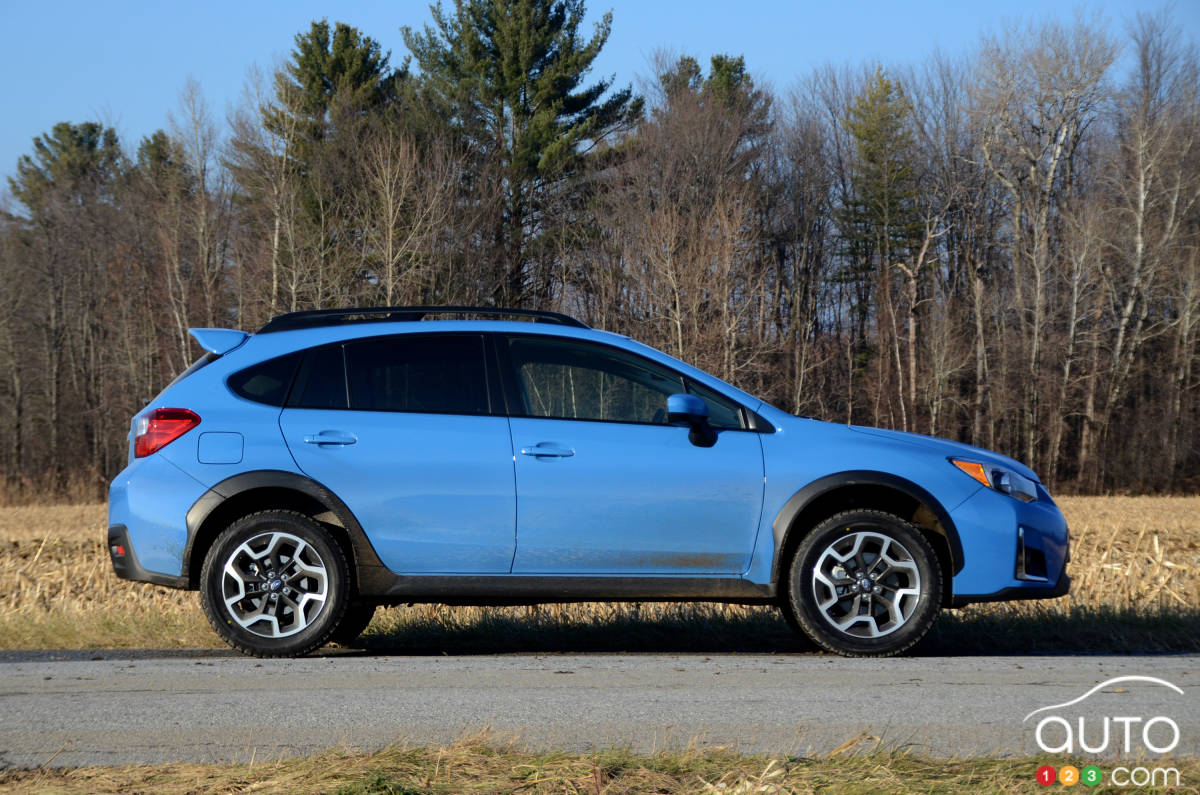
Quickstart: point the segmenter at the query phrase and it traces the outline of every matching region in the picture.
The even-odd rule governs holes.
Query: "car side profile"
[[[509,604],[579,601],[710,601],[779,605],[790,624],[826,650],[855,657],[903,653],[927,633],[941,608],[979,601],[1045,598],[1067,593],[1068,526],[1032,470],[1000,454],[943,439],[795,417],[653,348],[554,312],[466,307],[393,307],[299,312],[278,316],[254,334],[229,329],[193,329],[206,353],[131,420],[128,464],[110,488],[108,546],[119,577],[197,591],[214,631],[234,648],[257,656],[295,656],[360,635],[378,606],[398,603]]]

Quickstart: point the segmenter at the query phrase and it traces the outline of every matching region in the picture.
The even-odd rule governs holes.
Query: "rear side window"
[[[484,414],[489,410],[482,335],[405,335],[405,336],[365,340],[345,345],[350,409],[407,412],[434,413]]]
[[[336,345],[306,351],[288,403],[289,407],[320,409],[347,409],[347,395],[342,345]]]
[[[289,354],[256,364],[233,374],[227,380],[228,385],[235,394],[249,400],[275,406],[282,406],[286,399],[299,358],[298,354]]]

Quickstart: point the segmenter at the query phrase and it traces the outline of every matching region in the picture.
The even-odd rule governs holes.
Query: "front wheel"
[[[206,555],[201,574],[201,603],[212,626],[225,641],[242,652],[258,657],[286,657],[303,655],[326,643],[342,620],[348,600],[349,577],[346,559],[339,546],[319,524],[303,514],[279,510],[256,513],[242,518],[220,534]]]
[[[806,635],[822,648],[846,656],[869,657],[891,656],[909,649],[927,633],[938,615],[943,578],[936,555],[929,542],[913,524],[883,511],[855,510],[838,514],[818,525],[800,544],[791,563],[786,608]]]

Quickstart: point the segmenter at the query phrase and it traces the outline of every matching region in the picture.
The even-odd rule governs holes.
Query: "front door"
[[[667,395],[698,389],[679,374],[656,363],[604,345],[552,337],[516,336],[499,341],[507,368],[513,414],[511,421],[517,480],[517,545],[513,574],[646,575],[733,575],[747,570],[763,505],[763,468],[758,434],[744,429],[740,408],[710,391],[698,392],[707,400],[719,440],[708,449],[691,444],[688,429],[666,424]]]

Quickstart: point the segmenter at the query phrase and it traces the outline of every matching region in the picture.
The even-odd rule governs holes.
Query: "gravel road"
[[[858,737],[857,746],[904,746],[939,755],[1022,755],[1035,752],[1034,727],[1039,718],[1021,722],[1032,710],[1073,700],[1102,682],[1121,676],[1158,676],[1183,690],[1182,696],[1160,685],[1132,680],[1108,687],[1076,707],[1058,710],[1073,723],[1085,706],[1101,716],[1168,716],[1180,727],[1177,754],[1200,754],[1200,656],[931,657],[855,661],[820,655],[524,655],[421,657],[342,654],[296,660],[256,660],[213,652],[106,652],[0,652],[0,766],[17,766],[261,760],[337,747],[372,749],[389,743],[442,744],[485,727],[499,740],[515,737],[529,747],[580,750],[623,745],[642,751],[689,745],[726,746],[742,751],[797,754],[823,753]],[[1115,725],[1108,756],[1123,756]],[[1160,721],[1151,742],[1163,746],[1165,725]]]

